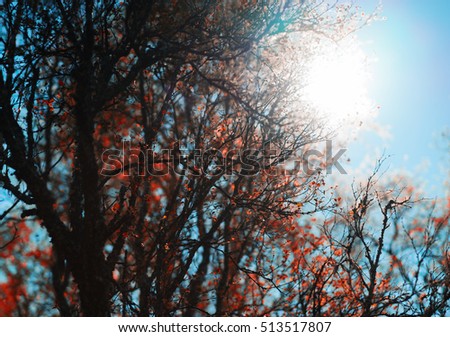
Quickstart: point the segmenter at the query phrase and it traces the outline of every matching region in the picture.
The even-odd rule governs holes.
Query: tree
[[[444,200],[427,200],[420,196],[421,192],[414,189],[414,183],[410,181],[406,188],[401,186],[395,176],[383,182],[379,180],[383,160],[379,160],[373,173],[368,179],[352,189],[351,194],[338,188],[334,193],[335,206],[330,213],[321,220],[320,232],[315,235],[309,235],[303,250],[296,251],[300,256],[292,260],[300,264],[297,283],[302,285],[299,291],[293,292],[292,301],[295,314],[319,316],[326,315],[337,316],[447,316],[448,312],[450,295],[448,291],[449,277],[449,232],[448,227],[450,214]]]
[[[371,307],[379,299],[374,287],[378,261],[369,260],[370,277],[349,267],[348,279],[370,284],[363,301],[342,284],[340,291],[347,291],[346,308],[326,307],[324,270],[329,271],[329,259],[323,254],[332,231],[317,233],[301,217],[334,207],[326,193],[321,170],[300,170],[298,161],[311,144],[325,137],[312,111],[294,102],[300,71],[280,66],[279,55],[295,45],[290,37],[333,32],[336,21],[351,20],[352,8],[339,6],[337,16],[316,2],[286,2],[146,1],[63,1],[5,2],[2,6],[0,99],[1,165],[0,180],[10,202],[4,207],[1,252],[7,260],[2,265],[8,275],[0,308],[4,315],[164,316],[169,315],[276,315],[300,312],[307,314],[379,314],[393,311]],[[448,308],[448,296],[437,290],[429,300],[440,297],[430,314]],[[340,268],[332,271],[334,297],[338,299]],[[384,216],[402,203],[396,200],[380,207]],[[350,235],[364,244],[361,230]],[[310,277],[315,277],[313,286],[302,284]],[[349,251],[353,265],[361,262]],[[33,300],[38,293],[43,300]],[[59,312],[52,311],[52,301]]]

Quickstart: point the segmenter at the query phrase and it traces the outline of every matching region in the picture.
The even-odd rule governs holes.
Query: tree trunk
[[[104,258],[101,246],[91,248],[85,247],[80,255],[74,257],[73,272],[75,280],[78,285],[81,304],[81,311],[83,316],[91,316],[95,317],[110,316],[111,312],[111,305],[110,300],[112,292],[112,276],[108,271],[107,264]]]

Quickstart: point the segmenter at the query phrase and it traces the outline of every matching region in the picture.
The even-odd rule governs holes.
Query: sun
[[[335,128],[347,124],[355,122],[359,124],[363,122],[367,117],[370,111],[370,101],[368,97],[369,68],[369,64],[366,56],[358,44],[354,42],[348,42],[340,44],[331,43],[322,47],[310,61],[306,75],[306,82],[303,88],[303,99],[318,113],[319,113],[331,128]]]

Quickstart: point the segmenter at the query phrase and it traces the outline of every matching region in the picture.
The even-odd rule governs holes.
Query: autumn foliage
[[[322,162],[312,171],[303,155],[314,144],[328,136],[311,108],[301,104],[295,94],[302,77],[301,63],[291,68],[284,58],[308,57],[314,36],[337,38],[352,31],[368,19],[351,6],[341,5],[325,7],[314,1],[65,1],[4,1],[0,6],[0,199],[0,316],[227,316],[296,315],[309,316],[448,315],[450,298],[449,207],[444,200],[423,201],[411,187],[404,189],[394,181],[377,182],[379,164],[367,181],[355,186],[333,186],[323,174],[331,163]]]

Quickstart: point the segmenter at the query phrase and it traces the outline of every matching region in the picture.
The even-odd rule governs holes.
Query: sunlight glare
[[[359,124],[366,118],[370,110],[370,107],[367,90],[369,75],[367,64],[367,58],[359,46],[355,43],[348,43],[344,45],[330,44],[325,46],[310,62],[309,71],[307,72],[306,85],[303,90],[304,99],[327,121],[329,127],[334,128],[347,124],[351,124],[355,122]]]

